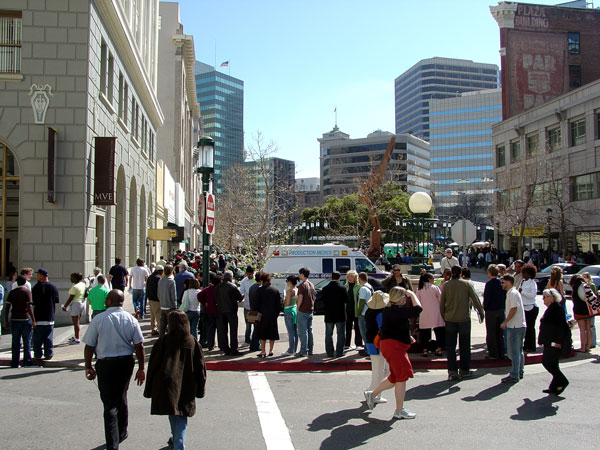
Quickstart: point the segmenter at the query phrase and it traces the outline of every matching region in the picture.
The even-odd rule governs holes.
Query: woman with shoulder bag
[[[365,349],[370,356],[371,364],[371,382],[368,390],[372,391],[379,385],[381,381],[389,375],[389,366],[380,351],[380,343],[383,312],[389,301],[389,294],[377,290],[366,303],[368,308],[365,314],[366,326],[366,332]],[[375,403],[385,403],[388,401],[379,395],[375,399]]]
[[[544,367],[553,377],[548,389],[543,390],[544,393],[550,393],[558,395],[562,393],[569,383],[564,374],[560,371],[559,364],[559,360],[560,356],[568,353],[571,347],[571,332],[569,328],[563,308],[560,306],[561,296],[557,290],[552,288],[543,291],[543,300],[547,308],[540,322],[540,327],[538,339],[538,343],[543,345],[543,352],[542,363]]]

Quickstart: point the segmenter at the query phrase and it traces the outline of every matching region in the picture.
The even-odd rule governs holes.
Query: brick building
[[[503,120],[542,104],[554,98],[600,78],[600,10],[568,6],[556,6],[538,5],[508,2],[501,2],[496,6],[489,7],[500,28],[500,42]]]

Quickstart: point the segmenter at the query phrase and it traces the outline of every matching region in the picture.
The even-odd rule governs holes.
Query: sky
[[[319,176],[319,138],[334,127],[336,107],[338,127],[352,138],[362,138],[376,129],[395,132],[394,79],[422,59],[438,56],[464,59],[500,65],[499,48],[499,29],[488,8],[498,3],[479,0],[440,0],[418,1],[396,0],[235,0],[179,0],[184,34],[193,34],[197,60],[212,65],[216,64],[218,69],[244,81],[244,126],[246,147],[254,141],[257,131],[278,146],[275,156],[296,162],[296,178]],[[219,68],[223,61],[229,61],[229,68]],[[540,3],[557,5],[557,0]]]

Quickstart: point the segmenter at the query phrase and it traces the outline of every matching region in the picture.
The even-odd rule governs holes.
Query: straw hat
[[[386,307],[389,301],[389,295],[381,291],[376,291],[367,302],[367,306],[371,309],[377,310]]]

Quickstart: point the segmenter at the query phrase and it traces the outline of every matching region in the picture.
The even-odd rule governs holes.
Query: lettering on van
[[[333,251],[331,250],[290,250],[288,254],[290,256],[334,256]],[[339,252],[336,253],[339,255]]]

